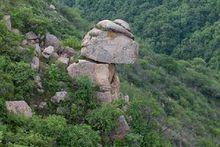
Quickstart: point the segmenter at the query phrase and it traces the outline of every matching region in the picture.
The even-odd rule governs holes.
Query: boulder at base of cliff
[[[9,113],[12,113],[18,115],[23,115],[27,117],[32,117],[32,111],[28,104],[24,101],[6,101],[6,108]]]
[[[97,98],[102,102],[110,102],[115,99],[117,99],[119,95],[119,91],[120,83],[115,69],[115,65],[111,64],[106,64],[98,63],[90,61],[84,60],[80,60],[78,61],[80,62],[71,64],[67,69],[68,70],[68,74],[73,78],[83,75],[90,77],[93,82],[98,86],[99,86],[99,90],[97,93]]]

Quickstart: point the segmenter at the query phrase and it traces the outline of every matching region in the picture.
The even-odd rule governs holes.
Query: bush
[[[63,41],[63,45],[66,46],[68,46],[74,49],[79,50],[81,49],[81,43],[78,38],[74,37],[70,37],[68,38]]]
[[[110,132],[117,128],[117,122],[118,118],[122,113],[122,111],[121,110],[116,108],[110,104],[108,104],[101,106],[101,107],[91,111],[86,117],[89,124],[94,128],[92,129],[98,130],[102,133],[101,134],[104,144],[109,144],[110,142],[109,138]]]
[[[65,133],[62,134],[58,143],[58,146],[72,146],[89,147],[95,147],[99,145],[100,139],[100,135],[99,137],[98,132],[93,131],[90,126],[86,125],[78,125],[74,126],[71,126],[66,129]]]
[[[12,80],[14,84],[15,88],[15,99],[23,100],[27,100],[31,98],[33,93],[34,87],[34,77],[35,73],[34,72],[31,68],[29,64],[22,62],[17,62],[19,63],[12,64],[12,66],[7,70],[10,70],[10,74],[12,75]]]

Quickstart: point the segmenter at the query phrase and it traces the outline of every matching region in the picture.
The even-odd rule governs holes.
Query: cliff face
[[[111,102],[119,97],[120,90],[120,83],[117,71],[116,72],[115,64],[133,64],[137,60],[138,56],[138,51],[139,49],[138,44],[134,41],[134,37],[130,30],[129,24],[122,20],[118,19],[113,22],[109,20],[105,20],[101,21],[91,30],[86,34],[82,42],[81,54],[86,60],[81,60],[77,63],[73,63],[67,68],[68,72],[71,77],[76,77],[82,75],[87,75],[92,79],[95,84],[99,86],[99,91],[97,91],[97,99],[103,102]]]

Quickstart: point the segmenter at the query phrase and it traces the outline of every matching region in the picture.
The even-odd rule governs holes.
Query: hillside
[[[220,4],[218,0],[198,1],[164,1],[160,0],[154,1],[136,0],[132,1],[96,0],[91,1],[85,0],[10,0],[0,2],[0,89],[0,146],[113,146],[195,146],[216,147],[220,145],[220,115],[219,111],[220,85],[220,62],[219,45],[220,39],[219,24]],[[71,54],[68,65],[81,59],[85,60],[85,57],[80,56],[81,40],[94,24],[105,19],[113,20],[117,18],[124,19],[130,24],[136,40],[140,44],[139,59],[135,64],[117,65],[121,84],[121,92],[120,99],[104,105],[98,101],[95,94],[98,88],[88,77],[82,76],[75,78],[71,78],[66,70],[67,66],[65,61],[59,62],[57,58],[66,52]],[[46,46],[48,33],[58,38],[51,43],[55,46],[58,39],[60,43],[57,55],[53,55],[49,58],[40,55],[38,70],[31,68],[34,57],[39,56],[35,46],[37,43],[42,51]],[[6,101],[19,101],[24,99],[33,111],[32,118],[8,114],[5,105]],[[124,137],[115,135],[119,130],[118,118],[122,118],[129,126],[129,130]],[[57,92],[67,92],[69,99],[55,104],[51,99],[57,96]],[[11,17],[12,30],[9,30],[4,20],[6,15]],[[37,38],[34,43],[23,43],[31,35],[36,34]],[[125,97],[130,97],[129,102]]]

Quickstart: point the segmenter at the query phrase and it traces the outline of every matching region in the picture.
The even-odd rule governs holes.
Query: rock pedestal
[[[131,30],[129,24],[121,19],[118,19],[114,21],[106,20],[100,21],[95,27],[86,34],[82,42],[81,55],[87,59],[81,60],[77,63],[71,64],[67,69],[70,76],[74,78],[81,75],[85,75],[91,78],[92,81],[99,87],[99,91],[97,91],[97,98],[102,102],[111,102],[119,97],[120,90],[120,83],[118,75],[116,69],[115,64],[133,64],[137,60],[139,47],[137,43],[134,40],[134,35],[130,32]]]

